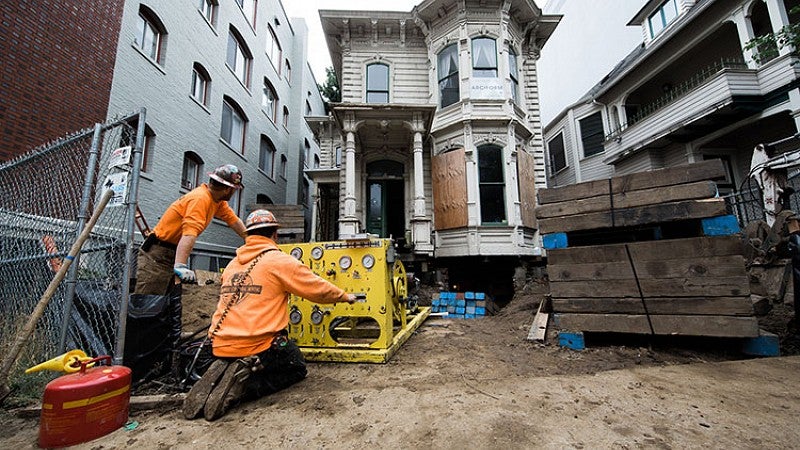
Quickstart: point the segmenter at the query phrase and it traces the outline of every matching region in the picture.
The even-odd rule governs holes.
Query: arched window
[[[264,194],[257,194],[256,199],[256,203],[261,204],[272,204],[274,203],[268,195]]]
[[[493,223],[501,223],[506,221],[505,190],[503,155],[502,148],[492,145],[478,146],[479,187],[481,218],[482,224]]]
[[[287,174],[287,169],[288,161],[286,155],[282,154],[280,158],[280,173],[281,177],[286,178]]]
[[[264,81],[262,100],[262,109],[270,120],[275,123],[277,119],[278,103],[278,97],[273,87],[265,76]]]
[[[252,54],[244,42],[240,34],[235,28],[231,27],[229,31],[227,54],[226,63],[245,87],[249,87],[252,61]]]
[[[181,181],[181,188],[187,190],[193,189],[199,185],[200,181],[200,175],[203,165],[203,161],[201,157],[194,152],[188,151],[184,153]]]
[[[375,63],[367,66],[367,77],[366,100],[367,103],[389,103],[389,66],[381,63]]]
[[[201,13],[212,27],[216,26],[217,10],[218,4],[218,0],[199,0],[199,8],[198,8]]]
[[[278,74],[280,75],[281,71],[281,60],[282,50],[276,34],[271,25],[268,25],[268,32],[266,38],[266,53],[270,61]]]
[[[244,148],[245,134],[247,119],[242,110],[230,97],[225,96],[223,100],[222,119],[220,137],[229,145],[234,149],[244,154]]]
[[[303,162],[306,168],[307,167],[308,167],[310,161],[311,147],[309,142],[308,139],[304,139],[304,147]]]
[[[259,160],[259,169],[269,177],[274,179],[274,160],[276,151],[274,146],[270,140],[262,134],[260,143]]]
[[[494,39],[485,37],[481,37],[472,39],[472,50],[473,76],[484,78],[497,78],[497,60],[496,43]]]
[[[145,123],[144,141],[142,145],[142,156],[140,168],[141,172],[147,172],[153,168],[151,166],[153,151],[155,144],[156,137],[155,133],[149,125]],[[125,122],[128,126],[122,127],[119,145],[121,147],[130,146],[132,150],[135,148],[138,129],[138,115],[134,119]]]
[[[288,59],[286,59],[284,63],[285,67],[285,77],[287,81],[287,82],[291,83],[292,74],[292,70],[291,65]]]
[[[458,49],[457,44],[452,44],[441,51],[438,56],[438,78],[440,101],[440,106],[443,108],[459,101],[460,100],[459,79]]]
[[[250,24],[255,31],[256,25],[256,18],[257,4],[257,0],[236,0],[236,2],[242,10],[246,18]]]
[[[206,106],[208,105],[208,95],[211,79],[208,71],[198,62],[193,63],[192,82],[192,90],[191,95],[199,104]]]
[[[289,111],[288,107],[284,106],[283,109],[283,126],[286,128],[290,127],[289,126]]]
[[[319,168],[321,163],[319,155],[314,154],[314,168]]]
[[[134,42],[143,53],[157,63],[163,66],[167,31],[160,19],[151,9],[144,5],[140,5],[137,26],[137,33]]]

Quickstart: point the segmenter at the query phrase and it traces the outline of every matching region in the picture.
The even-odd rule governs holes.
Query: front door
[[[404,191],[403,168],[402,164],[392,161],[384,160],[368,164],[367,195],[367,211],[366,224],[367,232],[384,238],[391,237],[398,239],[403,238],[405,234],[405,221],[404,212],[405,206]]]

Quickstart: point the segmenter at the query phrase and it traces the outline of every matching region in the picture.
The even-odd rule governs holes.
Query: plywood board
[[[646,315],[606,314],[564,314],[558,313],[553,315],[553,324],[560,329],[590,332],[611,332],[624,333],[651,334],[650,323],[652,323],[653,332],[658,335],[677,335],[727,337],[758,337],[758,325],[756,317],[711,316],[661,315],[651,315],[649,323]]]
[[[534,156],[521,149],[517,154],[518,180],[520,200],[521,218],[523,226],[533,228],[538,228],[535,210],[536,206],[535,169],[535,160]]]
[[[436,230],[440,230],[466,227],[468,223],[467,196],[466,171],[466,159],[464,149],[458,149],[434,156],[432,160],[432,182],[433,194],[434,226]]]

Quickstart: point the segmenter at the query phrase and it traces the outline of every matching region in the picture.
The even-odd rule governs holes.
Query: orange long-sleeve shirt
[[[204,183],[171,204],[152,231],[159,240],[177,245],[183,235],[198,236],[205,230],[215,216],[231,226],[239,219],[226,201],[215,202],[208,185]]]
[[[213,354],[219,357],[242,357],[260,353],[269,347],[275,335],[288,326],[288,293],[294,294],[318,303],[331,303],[347,300],[347,293],[338,287],[316,275],[306,266],[291,256],[280,251],[275,242],[268,238],[256,235],[247,237],[244,245],[238,249],[236,258],[230,262],[223,272],[220,299],[212,319],[209,334],[213,331],[227,305],[238,289],[243,292],[241,299],[230,307],[224,320],[213,338]],[[244,280],[240,281],[254,259],[265,250],[266,252]]]

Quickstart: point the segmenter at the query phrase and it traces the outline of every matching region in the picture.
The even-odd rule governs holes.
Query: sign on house
[[[470,95],[471,99],[502,100],[506,98],[504,94],[504,88],[502,80],[498,78],[473,78],[471,81],[471,90]]]

